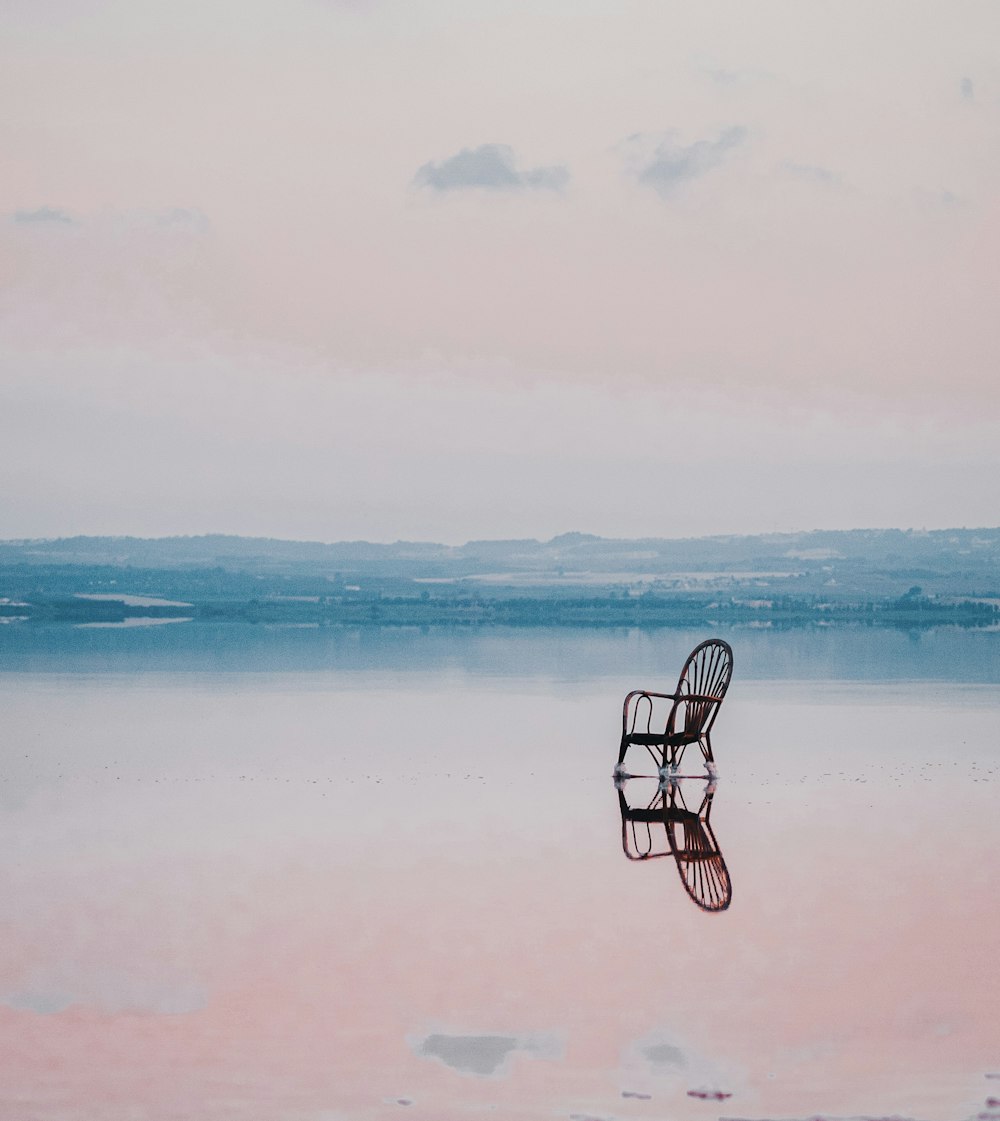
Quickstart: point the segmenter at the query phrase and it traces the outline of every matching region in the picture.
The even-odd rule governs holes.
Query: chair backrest
[[[700,808],[695,812],[687,808],[680,785],[673,783],[667,792],[661,788],[647,805],[630,806],[622,789],[617,789],[622,823],[622,848],[628,860],[641,861],[672,855],[685,892],[704,911],[720,911],[728,908],[732,898],[732,882],[710,820],[714,791],[711,787],[706,789]]]
[[[705,790],[701,805],[697,811],[688,811],[679,784],[674,784],[671,794],[671,811],[666,816],[666,830],[670,846],[682,884],[689,897],[704,911],[720,911],[728,908],[732,899],[732,882],[710,820],[715,795],[714,784],[709,784]]]
[[[683,704],[684,731],[701,734],[709,730],[729,686],[733,669],[733,654],[730,645],[721,639],[709,639],[699,644],[689,655],[681,672],[676,691],[677,696],[693,695],[712,699]]]
[[[732,899],[732,883],[726,864],[710,824],[695,813],[687,821],[667,823],[667,834],[681,881],[687,894],[703,911],[720,911],[728,908]]]

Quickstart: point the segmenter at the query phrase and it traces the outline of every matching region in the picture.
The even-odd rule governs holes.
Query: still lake
[[[0,701],[5,719],[0,774],[0,1118],[16,1121],[453,1119],[475,1117],[610,1119],[881,1117],[1000,1120],[1000,633],[946,628],[920,633],[851,629],[721,632],[735,650],[735,676],[712,736],[720,773],[710,823],[732,885],[731,905],[712,914],[689,899],[672,858],[631,863],[623,853],[619,796],[612,782],[624,693],[638,686],[668,691],[702,631],[389,631],[181,625],[84,628],[9,625],[0,629]],[[697,810],[707,783],[689,777],[678,788]],[[702,770],[695,749],[685,758],[684,774]]]

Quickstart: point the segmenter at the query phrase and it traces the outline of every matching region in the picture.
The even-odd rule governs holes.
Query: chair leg
[[[710,736],[707,732],[701,741],[699,741],[699,746],[701,747],[702,753],[706,762],[714,762],[714,757],[711,744]]]

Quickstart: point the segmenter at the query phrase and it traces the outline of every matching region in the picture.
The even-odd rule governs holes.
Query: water
[[[699,637],[676,632],[298,633],[176,627],[151,632],[8,628],[0,637],[0,696],[6,728],[0,775],[0,1117],[46,1120],[131,1118],[290,1119],[521,1117],[660,1118],[890,1116],[950,1119],[1000,1113],[1000,1042],[996,961],[1000,842],[1000,691],[996,636],[959,632],[730,633],[737,671],[713,737],[721,773],[709,818],[733,886],[729,908],[710,914],[691,902],[672,859],[625,860],[618,795],[612,783],[623,693],[637,685],[657,687]],[[636,779],[625,787],[635,802],[656,796],[655,783]],[[688,778],[679,789],[697,809],[706,783]]]

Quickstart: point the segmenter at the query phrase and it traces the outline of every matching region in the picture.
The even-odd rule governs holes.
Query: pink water
[[[632,865],[622,855],[617,797],[611,781],[622,694],[634,681],[479,680],[444,671],[432,674],[0,675],[6,737],[0,776],[0,1117],[28,1121],[271,1118],[317,1121],[398,1117],[437,1121],[491,1114],[505,1118],[802,1118],[816,1115],[958,1119],[1000,1115],[1000,1012],[997,953],[1000,924],[1000,688],[735,682],[714,737],[721,775],[711,818],[733,881],[732,906],[710,915],[690,903],[669,860]]]

